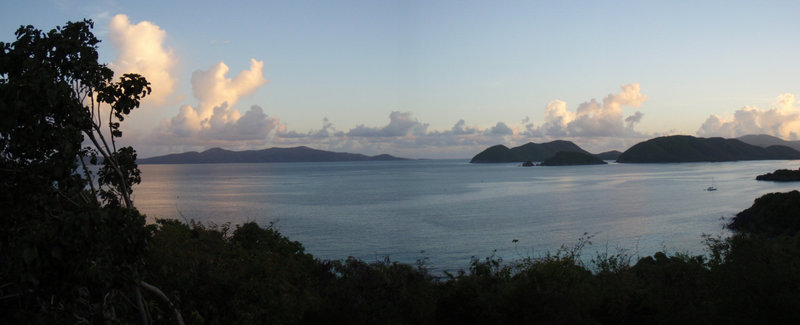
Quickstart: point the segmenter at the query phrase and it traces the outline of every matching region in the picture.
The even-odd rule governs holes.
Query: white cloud
[[[230,109],[225,105],[216,107],[211,117],[205,119],[201,119],[196,109],[188,105],[184,105],[177,116],[163,121],[154,136],[160,143],[169,145],[182,144],[193,146],[200,145],[221,145],[234,144],[241,141],[249,142],[256,145],[265,145],[270,132],[277,128],[279,120],[266,115],[260,106],[254,105],[243,115],[237,110]]]
[[[318,130],[311,130],[306,133],[301,133],[294,131],[288,130],[288,126],[285,124],[279,125],[276,136],[279,138],[327,138],[335,136],[343,136],[344,133],[336,131],[329,119],[326,116],[323,120],[323,126]]]
[[[241,96],[252,94],[256,90],[267,82],[263,75],[263,61],[251,59],[249,70],[242,71],[233,79],[226,77],[230,69],[224,62],[219,62],[205,71],[199,70],[193,72],[191,80],[194,97],[200,101],[198,109],[200,116],[206,118],[211,116],[215,107],[221,106],[227,103],[227,107],[233,107]]]
[[[262,76],[263,62],[252,59],[249,70],[242,71],[233,79],[226,77],[230,69],[222,61],[205,71],[199,70],[194,72],[191,79],[195,97],[198,101],[198,106],[183,105],[176,116],[162,121],[150,139],[156,144],[198,146],[203,145],[224,145],[239,146],[243,143],[256,146],[265,146],[272,131],[278,129],[279,119],[268,116],[260,106],[254,105],[244,114],[232,107],[241,97],[252,93],[268,81]]]
[[[567,135],[567,127],[570,122],[574,120],[575,116],[575,113],[568,111],[566,107],[566,102],[559,100],[553,100],[546,105],[545,116],[545,123],[540,127],[543,129],[543,133],[553,136],[562,136]]]
[[[413,118],[411,112],[405,112],[393,111],[390,115],[390,120],[389,124],[383,127],[368,127],[364,125],[359,125],[352,129],[347,134],[348,136],[363,137],[399,137],[424,135],[427,132],[428,124],[421,123],[415,118]]]
[[[797,139],[800,132],[800,109],[797,105],[794,95],[787,93],[777,97],[772,108],[768,109],[746,106],[734,112],[733,117],[723,117],[716,115],[710,115],[697,131],[697,135],[706,137],[717,136],[732,138],[750,134],[765,134],[790,139]]]
[[[639,107],[649,98],[640,92],[640,84],[621,85],[621,92],[617,94],[608,94],[601,103],[594,99],[580,104],[574,113],[568,110],[566,102],[559,100],[553,100],[547,104],[545,112],[545,122],[540,128],[541,133],[551,136],[563,136],[584,137],[605,136],[616,137],[634,135],[633,126],[640,121],[643,115],[638,112],[624,120],[622,106]]]
[[[176,80],[172,75],[172,70],[177,60],[172,50],[165,49],[163,45],[166,36],[166,32],[156,25],[148,21],[144,21],[132,25],[127,15],[119,14],[111,19],[109,27],[111,42],[120,50],[115,61],[109,65],[116,75],[120,76],[125,73],[137,73],[143,76],[151,83],[152,91],[151,95],[145,98],[145,101],[152,101],[158,104],[163,104],[169,96],[173,93]]]
[[[513,135],[514,131],[504,123],[502,122],[498,122],[495,126],[490,129],[490,133],[494,135]]]

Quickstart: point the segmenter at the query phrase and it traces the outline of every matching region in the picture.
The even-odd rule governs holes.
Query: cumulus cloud
[[[207,144],[224,144],[239,141],[263,143],[272,131],[278,127],[279,119],[266,115],[260,106],[254,105],[243,115],[237,110],[230,109],[225,105],[217,107],[209,118],[203,119],[198,115],[197,110],[189,105],[184,105],[175,117],[162,121],[156,134],[159,139],[166,144],[202,145]]]
[[[732,138],[750,134],[764,134],[791,139],[797,139],[800,132],[800,109],[793,94],[786,93],[778,96],[770,109],[760,109],[756,107],[746,106],[734,112],[732,117],[723,117],[716,115],[710,115],[697,131],[698,136],[718,136]]]
[[[212,115],[215,107],[219,107],[226,103],[228,107],[233,107],[241,96],[252,94],[256,90],[267,82],[263,75],[263,69],[264,63],[255,59],[251,59],[249,70],[242,71],[233,79],[226,77],[230,69],[224,62],[220,62],[211,67],[207,70],[198,70],[192,73],[191,81],[194,97],[198,99],[200,103],[197,109],[200,116],[207,118]]]
[[[579,105],[575,113],[568,110],[566,102],[559,100],[553,100],[546,105],[545,114],[545,123],[540,127],[541,133],[551,136],[569,136],[582,137],[605,136],[624,136],[633,134],[633,126],[641,120],[643,114],[639,112],[623,120],[623,106],[639,107],[647,100],[648,96],[641,93],[639,84],[621,85],[621,92],[617,94],[609,94],[600,102],[594,99]],[[533,132],[531,127],[528,132]]]
[[[323,138],[332,136],[335,132],[335,129],[332,124],[326,116],[323,120],[323,125],[321,129],[314,132],[310,132],[311,137],[316,137]]]
[[[199,101],[197,106],[183,105],[176,116],[162,121],[153,136],[154,142],[164,144],[183,144],[191,146],[212,144],[217,145],[232,144],[241,141],[264,145],[272,132],[278,128],[279,119],[268,116],[260,106],[253,105],[243,114],[232,106],[242,97],[252,93],[268,81],[263,77],[263,62],[252,59],[249,70],[242,71],[232,79],[227,77],[230,68],[222,61],[205,71],[199,70],[194,72],[191,79],[194,96]]]
[[[348,136],[363,137],[394,137],[417,136],[425,134],[429,125],[421,123],[415,118],[413,118],[411,112],[405,112],[393,111],[390,115],[390,120],[389,124],[383,127],[368,127],[362,124],[357,126],[349,131],[347,134]]]
[[[476,127],[472,127],[466,126],[466,124],[465,120],[461,119],[451,128],[451,130],[452,134],[457,135],[468,135],[475,134],[481,131],[480,130],[480,129]]]
[[[323,123],[322,127],[318,130],[311,130],[306,133],[301,133],[294,131],[289,131],[286,124],[280,125],[277,131],[277,137],[282,138],[327,138],[335,136],[342,136],[345,134],[342,132],[337,132],[330,121],[327,117],[323,118]]]
[[[132,25],[127,15],[119,14],[111,19],[109,27],[110,39],[119,52],[115,61],[109,65],[116,75],[121,75],[125,73],[137,73],[143,75],[151,84],[153,91],[151,95],[145,98],[146,101],[150,100],[158,104],[163,104],[169,96],[173,93],[176,80],[172,75],[172,70],[177,60],[172,50],[165,49],[163,44],[166,37],[166,32],[156,25],[148,21],[144,21]]]
[[[504,123],[502,122],[498,122],[495,126],[490,129],[490,133],[494,135],[513,135],[514,131]]]

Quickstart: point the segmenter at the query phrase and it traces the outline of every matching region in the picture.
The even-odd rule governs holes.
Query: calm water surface
[[[592,166],[522,168],[515,164],[471,164],[463,160],[433,160],[428,161],[177,165],[141,165],[142,183],[134,189],[136,207],[152,218],[184,218],[219,224],[253,221],[263,225],[272,222],[285,235],[302,243],[310,253],[321,259],[342,259],[352,255],[370,262],[388,256],[393,260],[409,263],[425,258],[434,270],[455,269],[467,267],[471,256],[486,257],[494,252],[506,260],[552,252],[564,244],[572,245],[585,233],[593,234],[592,244],[583,254],[624,249],[639,257],[664,250],[703,254],[702,234],[722,234],[720,217],[728,218],[751,205],[754,199],[766,193],[796,189],[798,184],[754,181],[755,176],[781,168],[799,168],[800,161],[774,161],[666,164],[615,164]],[[718,191],[706,192],[713,179]]]

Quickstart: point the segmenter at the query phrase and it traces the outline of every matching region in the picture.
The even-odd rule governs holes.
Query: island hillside
[[[622,153],[622,152],[615,150],[610,150],[612,151],[608,151],[597,154],[594,154],[594,156],[602,160],[617,160],[618,158]]]
[[[736,138],[745,143],[765,148],[770,146],[777,145],[786,146],[796,150],[800,151],[800,141],[790,141],[784,140],[780,138],[768,135],[762,134],[757,135],[747,135]]]
[[[771,146],[764,148],[748,144],[736,139],[712,138],[700,138],[682,135],[653,138],[635,145],[620,155],[616,162],[625,163],[664,163],[687,162],[714,162],[748,160],[767,160],[800,159],[800,152],[785,146]]]
[[[764,174],[756,176],[756,180],[773,181],[781,182],[800,181],[800,170],[779,169],[771,173]]]
[[[260,150],[232,151],[219,148],[214,148],[201,152],[189,152],[139,159],[137,163],[144,164],[191,164],[214,163],[256,163],[279,162],[324,162],[347,161],[375,161],[408,160],[404,158],[400,158],[385,154],[374,156],[368,156],[361,154],[324,151],[301,146],[292,148],[272,148]]]
[[[556,153],[553,157],[551,157],[545,160],[540,164],[543,166],[558,166],[581,165],[591,165],[608,164],[601,159],[596,157],[595,155],[577,152],[562,152],[564,151]]]
[[[588,154],[589,153],[570,141],[556,140],[551,142],[538,144],[532,142],[516,147],[510,149],[503,145],[496,145],[488,148],[474,156],[470,162],[473,163],[503,163],[533,161],[542,161],[553,156],[558,152],[578,152]]]

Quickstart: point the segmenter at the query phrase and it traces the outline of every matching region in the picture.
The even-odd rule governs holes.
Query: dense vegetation
[[[163,323],[228,324],[365,323],[453,324],[474,323],[787,323],[800,317],[800,192],[767,194],[734,218],[729,227],[736,233],[727,238],[707,237],[708,255],[667,254],[662,252],[638,259],[624,253],[599,252],[588,261],[582,256],[590,237],[550,254],[507,262],[494,257],[475,259],[465,270],[433,276],[421,262],[414,266],[384,260],[370,263],[351,258],[343,261],[322,261],[305,252],[302,245],[281,235],[275,229],[251,223],[230,227],[162,220],[150,226],[131,203],[131,185],[140,181],[133,148],[117,148],[113,139],[120,136],[119,123],[149,90],[145,79],[137,75],[125,75],[115,83],[112,72],[98,63],[90,20],[43,33],[31,27],[20,28],[13,44],[0,43],[0,166],[0,309],[7,324]],[[100,119],[96,105],[109,106]],[[96,176],[85,164],[99,164]],[[84,147],[86,137],[92,145]]]
[[[555,166],[578,165],[590,165],[607,164],[606,162],[597,157],[593,155],[584,153],[576,152],[558,152],[553,156],[545,160],[540,164],[543,166]]]
[[[474,156],[470,162],[473,163],[497,163],[514,162],[537,161],[543,161],[553,156],[558,152],[577,152],[590,154],[570,141],[557,140],[546,143],[538,144],[532,142],[516,147],[510,149],[503,145],[496,145],[488,148]]]
[[[779,169],[773,172],[765,174],[759,175],[756,178],[756,180],[774,181],[781,182],[800,181],[800,170]]]
[[[748,144],[736,139],[712,138],[699,138],[682,135],[659,137],[638,143],[624,152],[616,160],[621,163],[653,163],[696,162],[717,162],[726,161],[749,160],[794,159],[800,159],[800,152],[788,147],[776,145],[764,148]]]

